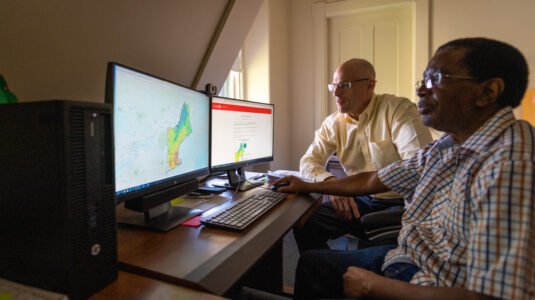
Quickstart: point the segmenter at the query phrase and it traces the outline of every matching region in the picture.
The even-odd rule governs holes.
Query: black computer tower
[[[117,252],[114,189],[112,110],[109,104],[54,100],[49,101],[0,105],[0,277],[17,282],[66,294],[72,299],[81,299],[87,297],[111,283],[117,278]]]

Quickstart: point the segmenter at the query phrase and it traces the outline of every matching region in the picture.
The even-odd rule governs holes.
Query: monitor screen
[[[212,113],[211,168],[212,172],[240,169],[245,166],[272,161],[273,159],[274,137],[274,105],[270,104],[239,100],[220,97],[212,97]]]
[[[178,196],[196,189],[198,185],[197,177],[208,174],[209,170],[210,98],[205,94],[166,80],[112,62],[108,65],[106,102],[113,103],[114,117],[115,191],[117,202],[127,201],[124,205],[133,210],[144,211],[169,201]]]

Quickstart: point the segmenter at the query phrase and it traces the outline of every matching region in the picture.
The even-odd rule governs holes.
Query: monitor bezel
[[[135,199],[139,199],[143,197],[181,184],[210,174],[211,152],[211,97],[204,92],[195,90],[178,83],[160,77],[125,65],[117,62],[112,61],[108,62],[106,75],[105,102],[111,104],[114,111],[115,99],[114,87],[115,79],[115,67],[117,66],[155,78],[187,89],[203,95],[203,96],[207,97],[209,105],[209,120],[208,149],[208,162],[207,167],[165,179],[161,180],[146,188],[118,195],[116,190],[114,193],[116,200],[116,204]],[[114,158],[114,179],[115,177],[115,156]],[[114,132],[115,134],[115,129],[114,122],[112,122]],[[115,141],[114,143],[114,154],[115,152]]]
[[[211,173],[218,173],[231,170],[242,168],[249,166],[258,165],[258,164],[271,162],[274,160],[275,138],[275,130],[274,126],[275,122],[275,105],[272,103],[267,103],[248,100],[237,99],[233,98],[212,95],[210,98],[210,114],[211,118],[210,123],[210,139],[213,134],[213,120],[212,113],[213,99],[216,98],[234,101],[257,104],[267,105],[271,106],[273,116],[272,123],[272,145],[271,156],[264,157],[255,159],[222,165],[214,166],[212,164],[212,138],[210,141],[210,167]]]

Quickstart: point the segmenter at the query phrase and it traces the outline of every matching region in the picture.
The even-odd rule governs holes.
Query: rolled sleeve
[[[394,191],[403,197],[407,203],[410,203],[415,189],[418,184],[421,173],[421,163],[419,154],[407,160],[395,162],[384,168],[378,171],[378,175],[379,179],[385,186]]]

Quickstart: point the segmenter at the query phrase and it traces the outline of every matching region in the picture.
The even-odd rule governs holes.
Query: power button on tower
[[[91,253],[93,256],[97,256],[100,252],[101,251],[101,247],[100,244],[96,243],[98,244],[94,244],[91,249]]]

